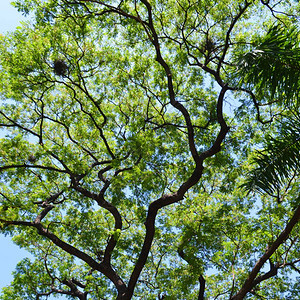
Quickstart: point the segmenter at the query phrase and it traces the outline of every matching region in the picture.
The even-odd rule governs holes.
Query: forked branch
[[[295,226],[299,222],[300,216],[300,205],[296,210],[294,214],[284,229],[278,237],[268,249],[257,262],[252,270],[248,276],[245,282],[237,294],[232,297],[231,300],[243,300],[247,293],[251,291],[252,288],[263,280],[270,278],[270,276],[261,277],[257,277],[258,274],[266,261],[270,259],[271,257],[281,244],[283,244]],[[276,275],[273,271],[273,276]],[[266,273],[269,275],[271,274]]]

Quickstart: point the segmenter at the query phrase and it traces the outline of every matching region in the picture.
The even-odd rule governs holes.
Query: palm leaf
[[[237,70],[238,85],[248,88],[254,89],[257,96],[264,98],[268,97],[272,99],[277,96],[278,100],[290,101],[299,95],[300,63],[299,30],[295,27],[287,29],[282,25],[273,25],[269,30],[266,35],[256,40],[252,43],[254,47],[251,51],[236,58]]]
[[[256,155],[252,162],[256,167],[249,173],[246,181],[242,186],[248,190],[257,190],[261,192],[266,192],[274,195],[279,190],[294,176],[300,175],[300,114],[291,118],[282,124],[281,132],[277,138],[269,137],[266,142],[264,150],[260,151],[257,151]]]

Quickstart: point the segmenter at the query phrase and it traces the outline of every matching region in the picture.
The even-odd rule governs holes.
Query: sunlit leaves
[[[290,181],[299,176],[300,168],[299,154],[300,144],[300,129],[299,116],[297,113],[295,116],[289,117],[282,120],[279,137],[275,138],[271,136],[266,140],[266,144],[264,150],[258,151],[256,155],[253,159],[253,164],[255,164],[255,169],[251,171],[248,181],[243,186],[250,190],[256,189],[262,192],[267,192],[268,194],[278,196],[278,201],[281,201],[278,195],[281,189],[290,184]]]
[[[299,61],[300,55],[299,32],[296,26],[286,27],[282,24],[274,24],[264,36],[252,42],[253,49],[238,59],[237,73],[239,73],[240,83],[243,87],[244,83],[248,87],[254,87],[260,98],[273,101],[277,99],[286,103],[291,102],[295,97],[298,98],[298,91],[300,68]]]
[[[258,14],[264,15],[268,7],[261,2],[229,1],[151,1],[152,20],[144,2],[26,0],[17,2],[16,6],[25,13],[33,11],[36,21],[1,39],[1,90],[0,123],[5,136],[0,140],[1,200],[1,232],[14,235],[14,241],[40,259],[24,261],[18,266],[13,284],[2,292],[7,300],[24,284],[27,289],[20,296],[31,297],[38,293],[72,293],[68,280],[78,281],[77,287],[95,299],[116,298],[116,288],[99,270],[113,269],[127,284],[143,247],[149,219],[149,206],[177,196],[178,189],[184,185],[196,167],[189,148],[192,138],[199,153],[211,148],[220,133],[221,117],[228,123],[230,130],[220,145],[221,151],[203,162],[198,162],[200,181],[176,202],[157,211],[154,238],[151,249],[135,290],[134,297],[153,299],[164,296],[168,299],[196,299],[199,288],[199,276],[205,276],[207,298],[234,294],[242,284],[251,268],[284,227],[296,202],[292,198],[300,188],[295,183],[280,193],[287,204],[285,208],[273,200],[273,187],[290,177],[290,169],[297,176],[299,131],[294,122],[281,126],[278,122],[282,115],[290,116],[282,104],[293,102],[297,95],[298,76],[290,72],[298,67],[298,39],[296,27],[272,26],[268,33],[258,32]],[[248,158],[255,155],[254,148],[267,147],[256,160],[259,169],[252,178],[261,191],[272,190],[272,195],[267,197],[253,196],[238,188],[251,166]],[[25,221],[32,226],[38,226],[40,218],[45,232],[54,234],[56,245],[61,240],[89,256],[89,265],[68,254],[42,236],[42,228],[12,227],[9,222]],[[291,239],[282,244],[271,259],[279,263],[285,258],[291,262],[297,254],[295,237],[291,234]],[[255,112],[250,105],[258,109],[262,99],[280,97],[265,106],[275,124],[265,125],[255,123]],[[220,86],[228,88],[224,102],[224,116],[220,116]],[[65,67],[64,72],[58,72],[54,65],[59,60]],[[264,27],[270,27],[268,20],[275,17],[270,12],[266,17]],[[275,288],[280,292],[284,287],[281,280]],[[246,99],[242,92],[252,95],[252,99]],[[241,106],[235,110],[226,109],[230,106]],[[275,127],[277,133],[268,138]],[[178,108],[182,104],[185,115]]]

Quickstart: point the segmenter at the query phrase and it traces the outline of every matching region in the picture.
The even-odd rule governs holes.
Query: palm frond
[[[287,181],[291,179],[294,176],[298,176],[300,173],[300,114],[286,121],[287,122],[283,124],[278,138],[269,137],[266,142],[264,150],[260,151],[257,151],[256,155],[252,163],[257,166],[248,175],[247,181],[243,185],[244,188],[248,190],[257,190],[260,192],[266,192],[273,195],[285,185]]]
[[[254,47],[251,51],[236,58],[238,84],[255,90],[257,95],[273,98],[276,97],[280,100],[287,101],[299,96],[300,62],[300,46],[299,32],[298,28],[294,27],[288,29],[281,25],[273,25],[269,30],[266,35],[253,42]]]

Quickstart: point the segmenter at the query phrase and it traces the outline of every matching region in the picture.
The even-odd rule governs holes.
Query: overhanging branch
[[[278,248],[288,237],[295,225],[299,222],[300,216],[300,206],[299,206],[292,217],[278,237],[268,249],[257,262],[243,285],[236,295],[234,295],[230,300],[243,300],[246,295],[255,285],[268,278],[268,275],[256,278],[259,272],[265,263],[273,254]]]

